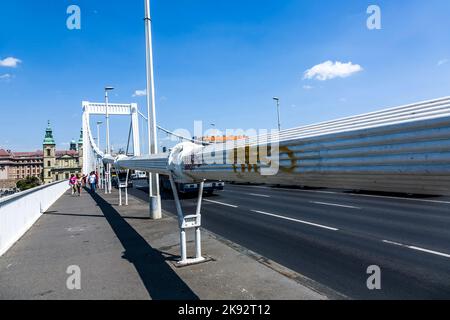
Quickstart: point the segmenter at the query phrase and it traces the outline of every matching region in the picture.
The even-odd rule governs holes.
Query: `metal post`
[[[108,185],[107,178],[108,174],[107,172],[108,168],[108,164],[107,163],[105,168],[104,166],[104,186],[105,194],[109,193],[108,192]]]
[[[206,259],[202,257],[201,236],[201,206],[203,194],[204,184],[204,180],[200,183],[197,207],[196,211],[196,215],[192,215],[184,216],[178,194],[177,188],[173,178],[172,173],[169,177],[173,193],[178,216],[178,219],[180,231],[180,243],[181,259],[177,264],[182,266],[187,265],[200,263],[206,261]],[[195,258],[188,259],[187,256],[186,233],[186,229],[192,229],[195,228],[195,236],[196,254]]]
[[[98,188],[101,189],[103,185],[101,168],[102,166],[101,159],[99,158],[97,158],[97,170],[98,178],[99,178],[97,182],[98,184]],[[97,146],[99,150],[101,150],[100,141],[100,126],[102,123],[101,121],[97,121]]]
[[[180,264],[186,264],[187,260],[187,256],[186,239],[186,233],[185,229],[181,229],[180,236],[181,249],[181,253]]]
[[[172,175],[169,176],[169,177],[174,197],[176,207],[177,211],[178,221],[181,228],[181,226],[183,222],[183,218],[184,219],[180,202],[178,194],[176,187],[176,185],[173,179]]]
[[[126,179],[125,185],[126,183],[125,192],[125,205],[128,206],[128,184],[129,174],[130,170],[128,168],[127,172]]]
[[[187,261],[186,235],[186,231],[183,227],[184,217],[182,210],[181,204],[179,198],[177,188],[172,175],[169,176],[169,177],[171,185],[173,192],[176,208],[177,209],[178,219],[180,231],[180,241],[181,259],[180,264],[185,264]]]
[[[156,114],[155,83],[154,82],[153,58],[151,25],[150,4],[150,0],[144,0],[145,6],[145,19],[146,47],[146,61],[147,83],[147,102],[148,124],[148,134],[149,154],[155,154],[158,152],[157,147],[158,146],[157,139]],[[161,219],[161,202],[159,186],[159,178],[158,174],[153,174],[149,173],[149,189],[150,217],[153,219]]]
[[[100,158],[96,157],[96,161],[95,166],[96,173],[99,177],[100,173],[100,164],[99,159]],[[100,188],[100,181],[96,181],[97,186],[95,187]]]
[[[110,152],[110,136],[109,119],[109,110],[108,101],[109,103],[108,95],[108,91],[105,87],[105,96],[106,114],[106,152],[109,156]]]
[[[195,232],[196,252],[196,259],[202,259],[201,238],[201,233],[200,226],[195,227]],[[204,185],[204,181],[200,182],[199,191],[198,200],[196,212],[197,217],[201,222],[201,208],[203,193]]]
[[[277,102],[277,108],[278,124],[278,131],[281,131],[281,127],[280,114],[280,99],[277,97],[272,98]]]
[[[107,163],[109,164],[106,164],[105,179],[105,194],[110,194],[112,193],[112,189],[111,172],[111,164]]]
[[[108,92],[105,88],[105,96],[106,116],[106,154],[110,155],[110,149],[109,130],[109,116],[108,97]],[[109,194],[109,168],[109,164],[106,165],[105,180],[105,194]]]
[[[122,206],[122,191],[121,191],[122,189],[120,185],[120,182],[119,184],[119,206]]]
[[[280,115],[280,107],[279,100],[277,101],[277,105],[278,121],[278,131],[281,131]]]
[[[111,194],[112,192],[112,187],[111,172],[111,164],[108,164],[108,193]]]
[[[102,174],[102,162],[100,158],[98,160],[98,186],[99,190],[103,187]]]
[[[107,147],[106,154],[111,155],[110,135],[110,131],[109,110],[109,102],[108,91],[114,90],[114,88],[112,87],[105,87],[105,95],[106,115],[106,143]],[[111,173],[111,166],[109,163],[107,166],[108,175],[107,173],[107,180],[108,192],[106,192],[111,194],[112,190]]]
[[[100,141],[100,125],[103,123],[99,121],[97,123],[97,146],[99,150],[101,150]],[[109,114],[108,115],[109,117]]]

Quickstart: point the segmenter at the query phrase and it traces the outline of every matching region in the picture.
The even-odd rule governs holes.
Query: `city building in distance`
[[[57,150],[52,128],[49,122],[47,127],[42,150],[31,152],[15,152],[10,150],[0,149],[0,189],[8,189],[16,187],[17,182],[28,177],[37,177],[43,183],[49,183],[66,179],[69,179],[71,174],[81,174],[83,161],[83,147],[82,134],[77,142],[71,141],[69,150]]]

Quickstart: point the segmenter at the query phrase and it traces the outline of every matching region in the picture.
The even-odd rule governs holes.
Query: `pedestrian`
[[[96,181],[96,187],[99,188],[100,186],[99,176],[98,171],[95,171]]]
[[[81,176],[78,174],[77,173],[76,180],[76,189],[78,193],[78,196],[81,196],[82,183],[83,183]]]
[[[95,173],[96,172],[91,172],[91,173],[88,179],[90,184],[90,188],[93,193],[97,192],[96,191],[96,187],[97,179]]]
[[[72,192],[72,197],[75,194],[77,189],[76,190],[77,179],[75,175],[76,174],[72,174],[69,180],[69,184]]]

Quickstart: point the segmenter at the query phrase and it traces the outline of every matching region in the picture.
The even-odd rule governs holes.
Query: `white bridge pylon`
[[[90,127],[90,115],[106,115],[106,103],[97,103],[86,101],[82,101],[83,115],[83,142],[84,146],[83,163],[83,173],[87,173],[95,171],[98,160],[103,159],[105,156],[104,152],[99,149],[93,137]],[[134,156],[141,156],[140,147],[139,120],[138,107],[136,103],[126,104],[120,104],[108,103],[108,111],[109,115],[130,116],[132,129]]]

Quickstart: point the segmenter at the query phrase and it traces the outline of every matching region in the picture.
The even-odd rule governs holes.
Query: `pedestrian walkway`
[[[0,259],[0,299],[189,299],[327,299],[323,295],[276,271],[220,241],[207,232],[203,232],[203,252],[215,259],[207,263],[177,269],[174,265],[179,253],[179,237],[177,221],[170,214],[165,214],[162,220],[155,221],[148,219],[148,204],[130,195],[128,207],[119,207],[117,190],[110,195],[83,193],[81,197],[71,196],[69,191],[59,199],[38,221],[27,234]],[[68,290],[67,280],[71,276],[66,271],[72,265],[81,269],[81,290]],[[192,239],[188,237],[190,253],[194,251]]]

